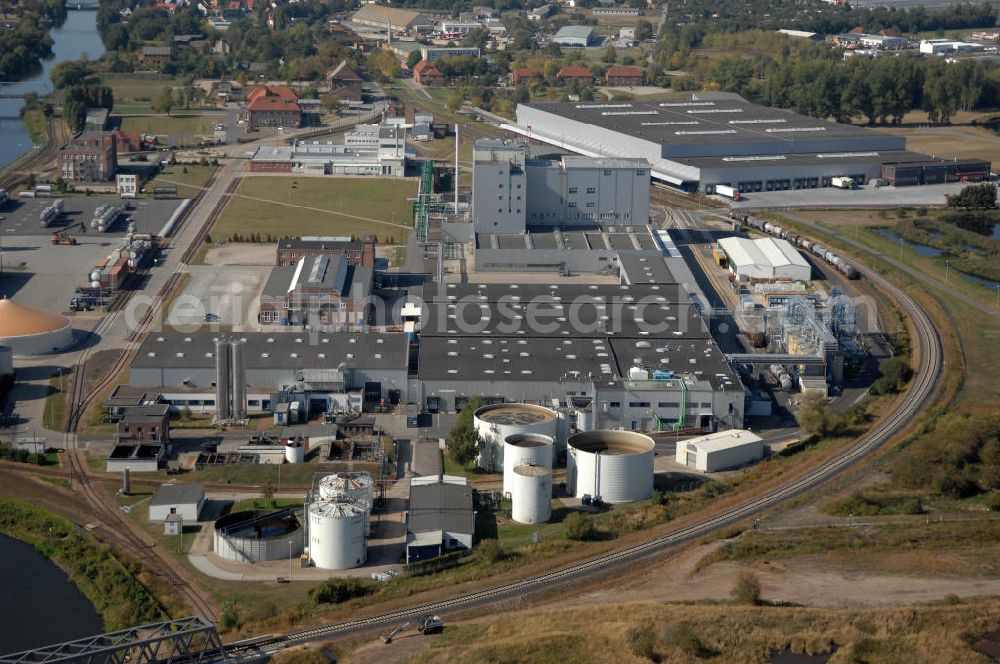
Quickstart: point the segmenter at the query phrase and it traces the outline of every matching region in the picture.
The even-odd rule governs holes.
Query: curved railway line
[[[219,617],[213,598],[188,582],[186,572],[172,556],[164,553],[143,533],[139,532],[117,508],[109,504],[96,485],[76,447],[75,433],[87,408],[104,389],[112,384],[122,370],[128,365],[134,344],[140,341],[161,312],[179,283],[185,266],[189,264],[229,197],[223,195],[182,255],[176,267],[161,288],[152,305],[148,307],[126,339],[126,344],[115,361],[94,385],[86,385],[87,366],[94,352],[95,345],[86,348],[80,353],[71,387],[70,400],[71,405],[64,443],[71,481],[75,481],[93,512],[94,517],[106,526],[111,541],[130,553],[152,573],[162,577],[197,612],[215,622]],[[131,294],[127,294],[104,316],[93,330],[93,334],[102,334],[113,326],[124,313]],[[235,190],[239,180],[235,179],[227,188],[226,195]],[[203,191],[211,186],[215,178],[214,173]],[[190,210],[179,226],[191,216]]]
[[[919,362],[912,384],[890,412],[871,430],[862,436],[848,449],[798,477],[770,491],[695,523],[636,544],[543,573],[490,588],[394,611],[232,644],[227,648],[232,657],[251,657],[273,653],[290,646],[317,640],[344,637],[409,620],[417,616],[432,613],[440,614],[490,605],[524,595],[550,589],[581,580],[619,566],[662,553],[763,512],[820,485],[859,462],[904,429],[930,402],[936,393],[942,364],[942,349],[939,336],[929,316],[909,294],[872,270],[862,267],[861,272],[873,283],[896,300],[902,310],[910,317],[914,330],[914,346]]]

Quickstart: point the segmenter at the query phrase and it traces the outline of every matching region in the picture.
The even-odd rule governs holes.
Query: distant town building
[[[793,38],[804,39],[815,41],[822,41],[823,37],[819,33],[807,31],[788,29],[780,29],[776,32]]]
[[[643,81],[642,71],[639,67],[633,66],[625,66],[617,65],[609,68],[606,74],[606,83],[609,86],[622,87],[641,86]]]
[[[985,49],[983,44],[965,42],[945,39],[932,39],[930,40],[922,40],[919,45],[919,53],[929,55],[935,55],[955,53],[967,53],[981,51]]]
[[[592,83],[594,78],[593,74],[587,68],[579,66],[566,66],[557,71],[556,78],[564,84],[576,81],[588,84]]]
[[[329,94],[337,98],[342,102],[362,102],[362,78],[343,60],[327,75],[327,81],[330,88]]]
[[[598,7],[594,7],[591,11],[592,15],[597,16],[641,16],[641,9],[620,5],[612,5],[614,6]]]
[[[162,69],[172,58],[172,48],[169,46],[145,46],[140,50],[139,57],[139,63],[146,67],[152,67],[158,69]]]
[[[268,127],[299,127],[302,122],[302,110],[299,104],[297,95],[289,88],[285,86],[262,86],[253,89],[247,96],[246,110],[248,123],[251,128]]]
[[[594,27],[586,25],[569,25],[561,27],[552,38],[552,42],[561,46],[576,47],[584,47],[589,46],[593,38]]]
[[[535,77],[541,77],[544,75],[544,71],[538,67],[523,67],[519,68],[515,68],[511,73],[511,82],[516,85],[522,82],[527,81]]]
[[[395,30],[414,32],[431,32],[434,27],[434,21],[417,11],[406,9],[373,4],[366,4],[353,14],[352,19],[355,23],[372,27],[385,28],[389,25]]]
[[[536,21],[541,21],[547,18],[553,14],[556,8],[551,4],[546,4],[534,9],[529,12],[528,16],[529,20]]]
[[[430,87],[439,87],[444,85],[445,79],[441,71],[432,63],[422,59],[413,69],[413,80],[418,84]]]
[[[422,60],[432,63],[443,57],[457,57],[462,56],[478,58],[481,54],[480,48],[475,47],[424,47],[420,49]]]
[[[401,127],[386,125],[359,125],[344,136],[343,143],[315,140],[297,141],[290,147],[260,146],[251,157],[250,172],[309,173],[319,175],[365,175],[401,177],[405,176],[406,152],[405,130]]]

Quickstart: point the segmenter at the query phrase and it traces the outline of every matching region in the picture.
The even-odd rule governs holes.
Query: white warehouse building
[[[678,444],[676,450],[676,462],[703,472],[713,472],[735,468],[760,460],[764,455],[764,443],[760,437],[748,430],[730,429],[690,439]]]
[[[729,268],[738,280],[790,279],[796,281],[809,281],[811,277],[811,265],[787,240],[767,237],[753,240],[739,237],[727,237],[719,240],[718,245],[728,258]]]

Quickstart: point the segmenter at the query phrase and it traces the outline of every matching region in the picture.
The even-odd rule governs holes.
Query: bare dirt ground
[[[275,262],[275,245],[271,243],[258,244],[248,243],[227,243],[214,246],[206,252],[204,261],[206,265],[217,266],[273,266]]]
[[[749,565],[730,562],[715,563],[697,572],[698,561],[726,543],[720,540],[693,548],[677,557],[658,563],[646,572],[618,582],[613,587],[603,588],[555,602],[555,607],[570,607],[650,600],[662,602],[726,601],[740,571],[750,569],[762,583],[764,600],[789,602],[805,606],[825,608],[857,608],[887,606],[905,603],[937,601],[949,595],[968,598],[1000,595],[1000,578],[981,576],[950,577],[946,571],[958,562],[945,553],[939,556],[921,555],[918,561],[908,554],[879,555],[878,564],[867,570],[854,561],[823,555],[795,557],[775,562],[763,561]],[[886,568],[920,570],[912,574],[893,574],[886,572]]]

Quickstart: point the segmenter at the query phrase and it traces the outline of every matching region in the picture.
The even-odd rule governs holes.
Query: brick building
[[[314,328],[318,326],[328,330],[339,331],[356,330],[368,321],[371,308],[370,297],[372,291],[373,271],[370,267],[351,265],[344,255],[326,255],[305,256],[295,265],[274,267],[261,293],[258,320],[261,324],[290,325]]]
[[[144,46],[141,50],[138,57],[140,65],[161,69],[172,60],[172,49],[168,46]]]
[[[285,86],[262,86],[253,89],[247,96],[246,110],[248,123],[251,128],[266,127],[300,127],[302,120],[302,110],[299,104],[297,95],[289,88]]]
[[[413,68],[413,80],[419,84],[430,87],[439,87],[445,85],[445,78],[441,71],[432,63],[422,60]]]
[[[362,79],[355,71],[348,66],[346,61],[341,61],[330,73],[327,80],[330,87],[330,94],[338,99],[342,102],[362,102]]]
[[[60,147],[58,152],[59,172],[64,181],[77,183],[93,183],[113,180],[117,166],[117,151],[115,134],[108,132],[96,132],[92,134],[83,133],[71,142]]]
[[[606,85],[610,86],[621,87],[641,86],[643,81],[642,72],[640,68],[635,66],[623,66],[619,65],[610,67],[606,73]]]
[[[117,438],[118,442],[165,443],[169,442],[169,403],[125,407],[117,424]]]
[[[584,67],[576,66],[567,66],[562,68],[558,71],[556,76],[558,80],[565,84],[575,80],[584,83],[588,84],[592,83],[594,78],[592,73]]]
[[[540,78],[544,76],[544,72],[541,68],[535,67],[523,67],[519,68],[515,68],[511,73],[511,82],[516,85],[520,83],[529,81],[533,78],[538,77]]]
[[[328,255],[344,256],[350,265],[357,266],[373,267],[375,259],[375,237],[370,235],[358,240],[340,237],[303,237],[282,239],[277,242],[275,266],[293,266],[305,257]]]

